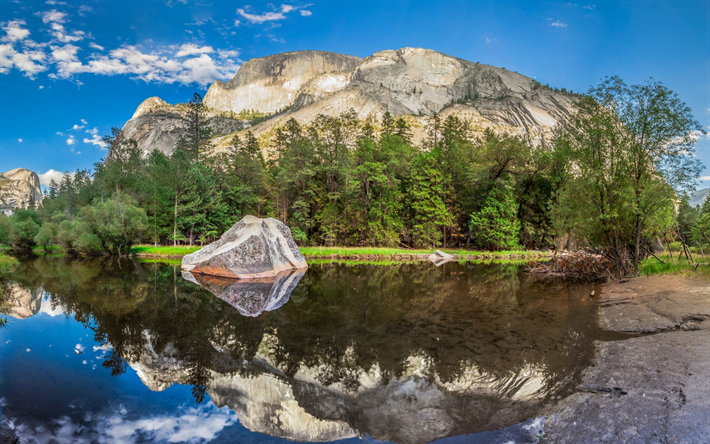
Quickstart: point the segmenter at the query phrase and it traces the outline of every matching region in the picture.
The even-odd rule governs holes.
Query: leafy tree
[[[703,165],[693,154],[696,134],[705,132],[699,122],[695,120],[689,107],[681,101],[677,94],[652,78],[643,84],[627,86],[619,77],[611,77],[589,91],[590,96],[616,116],[620,125],[613,128],[626,157],[623,165],[629,177],[633,194],[634,226],[632,255],[634,271],[638,270],[641,253],[642,234],[650,215],[657,211],[658,205],[648,195],[651,189],[658,190],[664,188],[656,183],[660,177],[679,194],[686,194],[694,188]]]
[[[472,233],[474,244],[482,248],[490,250],[515,250],[520,248],[518,241],[520,229],[520,222],[517,218],[518,206],[511,185],[505,183],[491,189],[480,210],[471,215],[469,226]]]
[[[46,250],[48,249],[48,246],[54,244],[56,236],[57,227],[54,223],[50,222],[44,222],[34,239],[35,243],[41,246]]]
[[[211,143],[212,131],[209,125],[207,107],[204,105],[202,96],[198,93],[194,93],[193,97],[188,103],[183,134],[178,142],[177,147],[187,153],[191,159],[195,159],[209,151],[213,148]]]
[[[578,102],[578,112],[568,121],[557,147],[569,155],[570,180],[564,188],[560,214],[564,214],[559,225],[573,228],[591,245],[604,248],[622,272],[628,272],[626,262],[630,256],[631,271],[637,271],[639,262],[644,252],[641,247],[651,232],[653,215],[663,212],[665,207],[672,206],[677,194],[687,192],[699,175],[699,163],[693,155],[694,131],[701,130],[686,105],[679,100],[676,94],[654,80],[641,85],[627,86],[618,76],[607,79]]]
[[[39,232],[42,224],[42,220],[40,214],[34,209],[17,209],[10,219],[11,229],[9,239],[10,243],[17,249],[29,249],[35,245],[35,238]]]
[[[407,191],[407,197],[405,201],[405,211],[408,216],[407,227],[414,245],[430,247],[440,245],[443,239],[445,228],[451,224],[453,215],[447,210],[442,198],[443,192],[443,175],[438,167],[438,160],[439,152],[420,152],[414,161],[413,168],[413,174],[406,179],[405,184]]]
[[[99,240],[105,251],[117,255],[128,255],[131,248],[141,237],[148,227],[148,220],[144,210],[136,206],[135,201],[125,194],[118,193],[111,198],[93,205],[83,207],[80,213],[81,220],[87,223],[91,231]],[[93,239],[87,237],[83,239],[80,234],[80,244],[93,243]]]

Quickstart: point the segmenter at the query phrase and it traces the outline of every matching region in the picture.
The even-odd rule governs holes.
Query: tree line
[[[249,130],[233,136],[227,149],[214,150],[206,109],[197,93],[188,104],[183,133],[171,156],[156,150],[145,155],[115,127],[105,139],[110,153],[92,169],[64,176],[60,182],[51,184],[40,209],[19,212],[0,223],[0,241],[22,246],[56,244],[74,252],[126,254],[136,241],[159,245],[202,244],[214,240],[245,215],[272,216],[287,223],[299,245],[437,247],[509,250],[524,248],[570,248],[575,245],[599,248],[631,270],[646,256],[651,240],[687,236],[707,245],[706,208],[696,210],[697,218],[689,229],[676,210],[694,189],[702,167],[694,154],[694,143],[703,129],[674,91],[653,80],[631,86],[614,76],[580,96],[575,109],[550,137],[535,145],[520,137],[489,130],[475,131],[470,122],[455,116],[430,116],[421,145],[413,142],[413,129],[405,118],[385,114],[380,121],[360,120],[352,109],[336,117],[320,115],[304,126],[292,119],[260,141]]]

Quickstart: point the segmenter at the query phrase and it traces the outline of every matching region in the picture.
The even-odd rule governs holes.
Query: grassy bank
[[[301,247],[301,252],[308,260],[340,260],[391,261],[424,260],[436,249],[408,249],[386,248],[354,247]],[[547,255],[537,251],[511,251],[485,252],[450,249],[444,249],[445,252],[456,256],[456,260],[530,260]],[[140,245],[132,248],[131,253],[139,258],[158,259],[165,258],[178,259],[187,254],[193,253],[202,247],[196,246],[181,246],[177,247],[167,246],[156,247],[147,245]]]
[[[673,258],[669,253],[665,252],[658,255],[658,259],[651,257],[647,258],[641,263],[639,272],[642,276],[683,274],[710,278],[710,255],[693,254],[693,258],[695,265],[683,257],[684,258],[678,259],[677,252],[673,254]],[[659,258],[663,263],[658,260]]]
[[[185,255],[193,253],[201,248],[200,246],[158,246],[158,247],[147,245],[139,245],[131,248],[130,253],[139,257],[154,258],[166,257],[167,258],[180,258]]]

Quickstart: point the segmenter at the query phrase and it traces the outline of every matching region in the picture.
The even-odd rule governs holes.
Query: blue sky
[[[653,76],[678,93],[704,127],[710,128],[710,1],[551,2],[511,1],[365,1],[255,2],[166,0],[162,1],[46,1],[28,2],[0,0],[0,172],[21,166],[42,174],[47,182],[52,172],[89,168],[107,154],[98,141],[113,126],[121,127],[144,99],[156,95],[171,103],[187,101],[195,90],[204,94],[212,80],[229,80],[243,61],[280,52],[310,49],[332,51],[364,57],[380,50],[410,46],[429,48],[461,58],[510,69],[557,87],[584,91],[607,75],[619,75],[628,83],[638,83]],[[697,144],[698,157],[710,167],[710,139],[704,135]],[[703,186],[710,186],[710,168],[705,169]]]

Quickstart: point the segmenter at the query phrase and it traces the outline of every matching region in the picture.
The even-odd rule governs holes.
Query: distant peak
[[[156,96],[145,99],[138,107],[132,117],[134,119],[142,115],[152,111],[156,108],[163,106],[168,105],[168,103]]]

